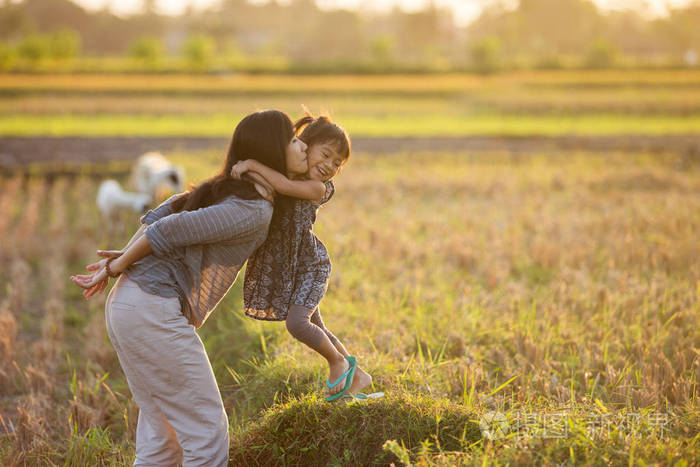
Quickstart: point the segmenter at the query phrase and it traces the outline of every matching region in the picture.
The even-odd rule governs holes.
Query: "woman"
[[[108,258],[87,267],[93,274],[70,277],[84,292],[86,298],[104,290],[110,277],[120,276],[105,302],[107,330],[140,411],[137,428],[135,465],[224,466],[228,461],[228,420],[211,366],[202,343],[196,332],[232,285],[243,263],[265,239],[273,211],[266,188],[261,185],[230,178],[229,173],[237,161],[252,157],[282,173],[306,172],[305,144],[296,138],[291,120],[282,112],[269,110],[250,114],[239,123],[233,135],[224,166],[218,174],[188,192],[174,196],[142,217],[142,226],[122,251],[97,253]],[[288,167],[287,160],[304,167]]]

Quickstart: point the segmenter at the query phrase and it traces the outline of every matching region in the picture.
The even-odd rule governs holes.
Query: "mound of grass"
[[[318,365],[311,368],[302,361],[283,355],[271,358],[259,358],[255,356],[247,359],[243,359],[238,371],[231,367],[227,368],[227,374],[216,380],[225,382],[233,379],[233,385],[224,383],[221,387],[222,397],[229,413],[229,417],[233,424],[241,425],[275,404],[283,404],[291,400],[313,392],[321,393],[322,381]]]
[[[426,440],[443,451],[463,450],[470,444],[481,439],[479,428],[472,415],[463,407],[443,399],[434,399],[423,395],[397,391],[379,399],[366,402],[338,401],[329,404],[321,395],[312,394],[290,399],[285,403],[272,406],[259,419],[238,430],[231,438],[230,465],[303,465],[307,466],[388,464],[399,460],[390,448],[383,448],[386,441],[393,440],[415,454],[426,445]]]

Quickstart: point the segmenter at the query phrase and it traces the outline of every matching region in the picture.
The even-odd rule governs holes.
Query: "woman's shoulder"
[[[273,207],[272,203],[262,198],[248,199],[242,199],[235,195],[231,195],[225,198],[224,198],[217,203],[218,204],[257,211],[272,211]]]
[[[262,198],[254,199],[242,199],[234,195],[232,195],[221,200],[218,204],[225,208],[233,210],[240,213],[241,211],[252,217],[256,217],[264,221],[269,221],[272,215],[274,209],[272,203]]]

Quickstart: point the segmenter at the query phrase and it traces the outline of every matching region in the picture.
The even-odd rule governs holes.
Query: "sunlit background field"
[[[104,294],[87,302],[68,277],[96,259],[96,248],[122,248],[138,225],[138,214],[124,211],[114,229],[98,212],[95,199],[100,182],[112,177],[131,190],[128,175],[135,159],[146,151],[159,151],[186,170],[188,183],[202,182],[219,168],[235,124],[253,110],[277,107],[297,119],[305,107],[315,114],[327,112],[352,134],[353,154],[336,181],[336,196],[321,209],[315,230],[330,251],[333,267],[330,289],[321,306],[325,322],[374,379],[367,392],[385,392],[385,398],[364,403],[327,403],[323,396],[328,367],[320,356],[290,337],[283,323],[244,318],[240,283],[236,283],[200,332],[211,360],[230,421],[231,466],[675,465],[700,465],[700,241],[700,4],[697,0],[647,1],[565,0],[467,1],[213,0],[170,1],[12,0],[0,2],[0,466],[132,466],[138,411],[104,327]]]
[[[328,404],[322,399],[327,367],[319,356],[290,337],[283,325],[243,318],[240,282],[235,286],[201,330],[231,422],[231,465],[396,465],[515,464],[563,464],[693,465],[700,462],[698,381],[700,376],[700,260],[700,72],[672,71],[521,72],[495,75],[379,76],[290,76],[0,75],[0,134],[3,138],[90,137],[90,154],[81,154],[82,166],[35,156],[31,171],[21,164],[21,154],[7,154],[0,186],[0,461],[5,465],[131,465],[137,410],[104,327],[104,295],[87,302],[67,278],[95,259],[96,248],[121,248],[138,225],[136,214],[123,213],[124,230],[108,235],[94,202],[99,181],[113,176],[126,186],[131,154],[114,161],[99,151],[100,137],[214,137],[214,147],[191,151],[170,146],[164,155],[185,167],[190,182],[199,182],[217,170],[236,121],[254,109],[276,107],[299,117],[303,103],[316,113],[326,109],[361,142],[336,180],[336,197],[320,211],[315,231],[328,247],[333,263],[331,286],[321,306],[325,322],[374,377],[373,390],[386,392],[387,398],[364,405]],[[445,149],[437,138],[433,149],[373,150],[374,138],[471,136],[510,140],[509,150]],[[517,146],[518,139],[580,137],[581,147]],[[615,148],[616,139],[651,138],[654,150]],[[508,425],[492,437],[488,420],[497,411]],[[595,141],[607,137],[606,150],[596,150]],[[540,421],[539,432],[524,421]]]
[[[255,108],[280,108],[293,116],[301,115],[301,104],[305,104],[314,112],[329,111],[355,136],[451,136],[474,135],[518,136],[539,135],[658,135],[695,133],[700,127],[700,70],[628,71],[583,71],[536,72],[532,71],[484,77],[470,74],[365,76],[293,75],[161,76],[155,75],[4,75],[0,80],[0,132],[5,135],[102,136],[222,136],[230,133],[232,124]]]

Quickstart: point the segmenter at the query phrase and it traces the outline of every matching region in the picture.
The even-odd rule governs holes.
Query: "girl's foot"
[[[372,381],[372,377],[358,366],[355,372],[354,379],[348,394],[355,394],[361,392],[365,388],[371,385]]]
[[[342,359],[330,364],[329,379],[332,384],[339,378],[349,369],[350,365],[347,359],[344,356]],[[344,389],[346,383],[345,379],[332,388],[328,388],[326,384],[326,387],[328,396],[336,394],[340,392]],[[356,371],[354,379],[358,378],[357,377],[357,369]]]

